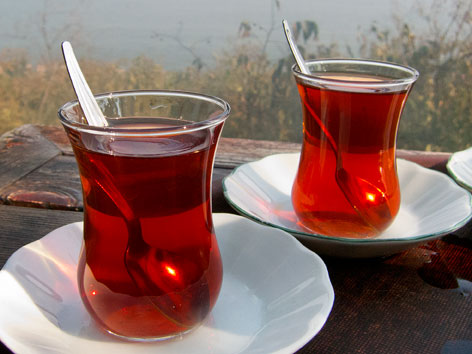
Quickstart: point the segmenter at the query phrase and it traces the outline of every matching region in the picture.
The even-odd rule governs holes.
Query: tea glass
[[[213,227],[211,201],[211,179],[216,147],[224,123],[230,112],[230,106],[221,99],[194,93],[165,91],[130,91],[109,93],[96,96],[97,101],[108,121],[108,127],[88,126],[77,101],[67,103],[59,109],[59,116],[71,143],[78,164],[83,191],[84,213],[84,241],[78,265],[78,284],[80,295],[87,310],[100,326],[110,333],[130,340],[145,341],[159,340],[180,335],[198,326],[207,316],[216,302],[222,282],[222,263]]]
[[[301,100],[303,116],[303,141],[299,165],[292,189],[292,204],[302,227],[310,232],[331,236],[358,238],[377,236],[391,224],[398,212],[400,204],[400,189],[396,168],[396,140],[399,122],[405,103],[412,87],[419,75],[414,68],[385,62],[364,60],[327,59],[308,61],[309,75],[303,74],[295,64],[292,68]]]

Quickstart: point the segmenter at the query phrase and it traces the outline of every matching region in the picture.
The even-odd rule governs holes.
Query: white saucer
[[[77,292],[76,275],[77,262],[82,240],[82,223],[69,224],[54,231],[37,241],[25,246],[14,253],[0,272],[0,340],[13,351],[20,353],[209,353],[293,353],[314,337],[324,324],[331,310],[335,298],[325,265],[321,259],[285,232],[257,224],[240,216],[228,214],[214,214],[215,229],[223,261],[224,273],[222,289],[216,305],[206,322],[200,327],[179,339],[150,343],[126,342],[106,334],[97,328],[84,308]]]
[[[306,245],[320,254],[338,257],[363,258],[391,255],[451,232],[466,224],[472,216],[471,195],[443,173],[424,168],[406,160],[398,159],[397,164],[401,193],[401,204],[399,212],[391,226],[376,238],[364,239],[354,239],[338,237],[332,237],[304,232],[298,224],[298,219],[293,210],[290,197],[292,185],[298,165],[299,153],[272,155],[257,161],[242,165],[223,181],[224,192],[227,200],[238,212],[260,223],[275,227],[291,233]]]
[[[451,176],[461,185],[466,188],[470,191],[472,190],[472,148],[470,148],[465,150],[454,153],[450,158],[447,164],[447,168]]]

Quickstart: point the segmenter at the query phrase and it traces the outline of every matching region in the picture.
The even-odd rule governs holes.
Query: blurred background
[[[58,125],[57,110],[60,105],[75,98],[63,63],[60,44],[64,39],[71,42],[87,80],[95,93],[116,90],[141,89],[171,89],[196,91],[218,96],[228,101],[232,108],[232,115],[225,125],[224,136],[258,139],[302,142],[300,103],[290,68],[293,63],[282,29],[281,20],[285,17],[294,28],[297,42],[306,58],[349,57],[387,60],[416,67],[421,75],[407,103],[400,125],[398,148],[437,151],[456,151],[472,146],[472,0],[225,0],[173,1],[149,0],[1,0],[0,5],[0,134],[24,123]]]

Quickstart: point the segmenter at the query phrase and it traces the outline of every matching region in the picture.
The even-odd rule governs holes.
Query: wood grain
[[[0,231],[0,267],[2,267],[11,254],[18,249],[28,243],[35,241],[53,230],[61,226],[69,223],[83,220],[83,214],[79,212],[69,212],[53,210],[30,208],[0,205],[0,220],[2,220]]]
[[[70,144],[62,127],[38,126],[26,125],[0,137],[0,204],[69,210],[82,210],[83,206],[79,175]],[[245,163],[257,160],[272,154],[283,153],[300,152],[301,144],[282,142],[228,138],[221,138],[216,155],[213,182],[214,205],[217,209],[229,211],[230,209],[224,199],[222,188],[222,179],[230,173],[233,168]],[[426,167],[446,172],[446,163],[450,155],[449,153],[430,153],[415,151],[398,150],[397,156],[418,163]]]
[[[69,155],[73,155],[73,151],[64,129],[62,127],[50,126],[44,126],[38,125],[34,126],[41,132],[41,135],[52,143],[60,150],[61,150],[62,154]]]
[[[83,206],[82,194],[80,180],[76,162],[74,156],[58,155],[51,159],[22,178],[13,183],[6,186],[0,190],[0,198],[5,204],[53,209],[72,210],[82,210]]]
[[[215,166],[220,167],[233,168],[242,164],[260,159],[273,154],[299,152],[301,148],[301,144],[294,143],[270,141],[229,138],[221,138],[218,147],[215,160]]]
[[[0,190],[24,177],[54,157],[60,155],[61,151],[47,139],[43,136],[38,128],[32,125],[26,125],[6,133],[0,137]]]

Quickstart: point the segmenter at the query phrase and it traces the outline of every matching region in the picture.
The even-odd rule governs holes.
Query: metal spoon
[[[388,220],[392,218],[388,201],[384,192],[376,186],[364,179],[358,176],[353,176],[343,167],[342,154],[339,150],[334,139],[322,121],[305,100],[304,102],[305,106],[315,120],[326,137],[328,142],[336,156],[336,167],[335,178],[337,183],[347,200],[360,217],[373,229],[379,231],[377,225],[381,225],[386,218]],[[302,73],[307,75],[311,74],[296,44],[287,21],[283,20],[282,22],[286,38],[292,53],[299,68]]]
[[[108,126],[108,123],[104,116],[85,79],[75,56],[71,45],[68,41],[64,41],[62,44],[63,55],[65,62],[72,84],[80,105],[85,116],[85,118],[88,124],[94,126]]]

